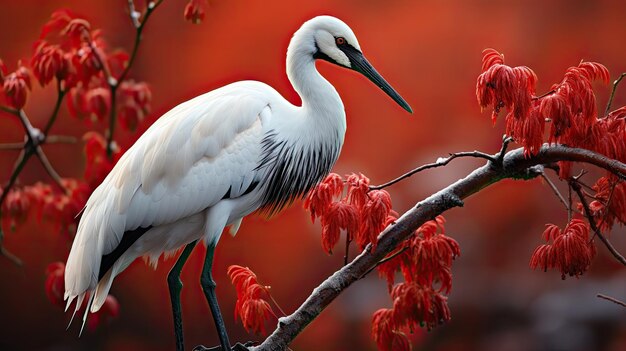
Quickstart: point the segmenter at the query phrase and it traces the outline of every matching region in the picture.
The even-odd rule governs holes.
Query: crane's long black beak
[[[348,56],[351,64],[351,68],[359,72],[368,78],[388,95],[404,109],[410,113],[414,112],[409,105],[390,85],[376,70],[368,61],[360,51],[350,45],[346,45],[339,48]]]

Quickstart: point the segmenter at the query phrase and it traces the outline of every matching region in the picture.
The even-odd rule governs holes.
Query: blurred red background
[[[176,104],[235,80],[252,79],[267,82],[295,104],[299,102],[285,75],[285,53],[291,35],[306,19],[325,13],[341,18],[353,28],[367,57],[412,106],[415,113],[410,116],[362,76],[322,62],[317,66],[342,95],[349,124],[343,151],[334,171],[338,173],[365,172],[375,185],[451,152],[475,150],[494,152],[499,148],[504,125],[492,127],[487,113],[481,114],[474,93],[483,48],[492,47],[505,54],[509,65],[527,65],[537,73],[539,94],[561,79],[565,69],[584,59],[605,64],[614,77],[626,70],[625,23],[626,3],[619,1],[473,1],[455,2],[398,0],[390,1],[320,1],[312,2],[211,0],[204,23],[194,26],[183,19],[184,0],[166,0],[149,21],[131,77],[149,82],[153,95],[151,122]],[[416,350],[626,350],[626,314],[621,307],[596,298],[598,292],[626,299],[626,273],[602,248],[586,276],[561,280],[558,272],[532,272],[527,263],[547,222],[563,226],[567,219],[561,204],[541,180],[526,182],[503,181],[466,200],[465,206],[446,213],[448,234],[459,241],[463,255],[454,263],[454,287],[450,297],[453,321],[429,333],[418,331]],[[44,289],[46,264],[66,259],[69,242],[48,225],[31,222],[8,234],[4,244],[26,262],[22,269],[0,258],[0,349],[77,350],[171,350],[174,343],[166,275],[174,260],[163,261],[155,272],[139,261],[117,278],[112,290],[122,306],[119,319],[79,338],[76,326],[65,332],[68,316],[47,301]],[[270,220],[254,216],[248,217],[236,238],[224,235],[218,248],[214,270],[222,309],[232,340],[261,340],[258,336],[248,335],[233,316],[235,293],[226,276],[226,266],[236,264],[251,267],[287,312],[294,311],[320,281],[340,267],[343,255],[328,256],[320,248],[319,228],[298,203]],[[94,27],[102,28],[110,46],[131,49],[134,34],[124,1],[18,1],[0,0],[0,57],[13,69],[18,59],[28,61],[41,27],[55,9],[68,8],[88,18]],[[371,315],[376,309],[392,305],[384,283],[373,274],[348,289],[295,340],[293,350],[375,350],[370,334]],[[187,345],[216,345],[218,341],[199,283],[202,250],[196,250],[183,273],[183,315]],[[461,177],[480,164],[479,160],[459,160],[444,168],[420,174],[389,189],[397,211],[402,212],[426,196]],[[85,159],[80,145],[45,145],[46,152],[63,177],[82,177]],[[54,90],[35,86],[25,109],[36,127],[44,124],[55,99]],[[79,136],[91,128],[63,112],[52,133]],[[22,141],[22,130],[17,120],[5,113],[0,120],[0,142]],[[21,185],[50,180],[37,162],[30,162],[20,179]],[[0,180],[8,179],[16,155],[11,151],[0,151]],[[616,247],[626,252],[623,228],[610,235]],[[609,87],[597,86],[600,107],[606,102]],[[626,104],[626,89],[619,89],[613,106]],[[126,146],[133,136],[121,133],[118,138]]]

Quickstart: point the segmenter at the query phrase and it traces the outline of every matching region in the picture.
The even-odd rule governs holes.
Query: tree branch
[[[375,251],[370,245],[350,263],[333,274],[318,286],[297,310],[290,315],[280,319],[277,328],[260,346],[249,348],[256,351],[275,350],[285,350],[288,344],[344,290],[358,280],[416,230],[422,224],[451,208],[463,205],[463,200],[486,187],[503,179],[533,179],[542,173],[544,164],[560,161],[574,161],[588,163],[606,169],[623,179],[626,178],[626,164],[608,158],[587,150],[557,145],[544,145],[536,156],[525,157],[521,148],[509,152],[504,156],[502,164],[496,167],[492,162],[478,168],[462,179],[432,195],[419,203],[405,213],[393,224],[388,227],[381,233]],[[441,166],[437,162],[430,168]]]

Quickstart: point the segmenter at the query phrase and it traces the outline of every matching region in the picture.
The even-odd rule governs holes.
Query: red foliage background
[[[456,151],[477,149],[495,153],[506,125],[500,122],[492,129],[487,111],[481,115],[475,96],[476,77],[481,73],[481,51],[486,47],[498,48],[511,66],[527,65],[539,76],[536,93],[540,94],[562,79],[564,71],[582,60],[602,62],[614,76],[626,70],[626,51],[623,47],[625,4],[615,1],[538,1],[451,3],[420,1],[366,2],[362,1],[272,2],[212,0],[201,25],[193,26],[183,19],[186,1],[166,0],[149,21],[131,77],[148,83],[153,91],[150,121],[182,101],[235,80],[254,79],[267,82],[296,104],[298,99],[284,74],[286,49],[290,36],[304,21],[318,14],[331,14],[348,22],[359,38],[362,49],[376,67],[409,102],[415,111],[410,117],[362,76],[320,62],[319,69],[335,86],[345,102],[349,125],[344,148],[335,173],[364,172],[377,185],[413,167]],[[539,179],[528,183],[508,181],[484,191],[447,215],[446,233],[458,241],[464,254],[453,265],[454,287],[449,300],[452,322],[427,334],[418,330],[415,336],[425,349],[454,350],[580,349],[617,350],[626,348],[626,325],[622,308],[593,297],[599,292],[623,298],[626,287],[624,270],[600,247],[589,271],[581,278],[561,281],[559,271],[540,272],[528,269],[528,259],[539,242],[546,222],[564,228],[568,219],[559,202]],[[174,346],[166,274],[174,260],[162,262],[155,272],[139,261],[117,278],[112,291],[120,303],[119,318],[78,339],[76,326],[66,333],[67,316],[47,301],[45,287],[47,263],[65,260],[69,243],[56,227],[31,221],[5,237],[5,245],[27,262],[23,269],[0,259],[0,349],[56,348],[118,350],[142,349],[169,350]],[[262,284],[272,284],[272,295],[288,313],[298,306],[317,284],[342,264],[343,254],[327,255],[320,247],[320,224],[311,225],[309,215],[297,204],[269,221],[255,216],[246,219],[237,237],[223,236],[216,254],[215,274],[221,306],[233,340],[253,339],[234,318],[236,293],[227,276],[226,267],[233,264],[252,267]],[[28,62],[42,26],[56,8],[68,8],[88,18],[93,26],[102,28],[110,46],[130,49],[134,33],[126,12],[126,1],[0,1],[0,57],[13,68],[18,59]],[[372,313],[391,304],[386,284],[372,275],[345,292],[294,341],[293,349],[376,349],[370,337]],[[183,313],[187,345],[218,343],[209,313],[198,282],[203,252],[196,250],[183,274]],[[465,160],[416,176],[389,189],[399,213],[424,197],[464,175],[480,161]],[[45,145],[46,153],[63,176],[80,178],[86,165],[82,145]],[[25,108],[36,127],[44,124],[55,99],[54,91],[34,85]],[[80,136],[92,127],[70,118],[64,106],[53,133]],[[20,141],[23,136],[18,120],[4,113],[0,119],[0,142]],[[39,163],[31,161],[20,179],[21,185],[50,180]],[[16,155],[11,151],[0,151],[0,179],[7,180]],[[610,236],[617,249],[626,248],[624,230],[617,227]],[[602,111],[609,89],[595,83]],[[626,88],[619,89],[613,107],[626,104]],[[132,136],[119,130],[116,138],[126,147]]]

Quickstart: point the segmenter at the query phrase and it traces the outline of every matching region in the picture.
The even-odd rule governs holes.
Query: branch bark
[[[376,251],[369,245],[351,262],[336,272],[319,285],[296,311],[284,318],[280,318],[277,328],[261,345],[249,348],[256,351],[277,350],[285,350],[297,335],[312,321],[344,290],[357,281],[418,228],[422,224],[451,208],[463,206],[463,200],[490,185],[504,179],[531,179],[541,175],[543,171],[543,164],[549,164],[558,161],[574,161],[588,163],[610,171],[622,179],[626,179],[626,164],[608,158],[587,150],[557,145],[544,145],[536,156],[525,157],[521,148],[509,152],[503,157],[502,162],[495,163],[491,161],[473,171],[463,178],[418,203],[399,218],[395,224],[391,225],[380,234]]]

